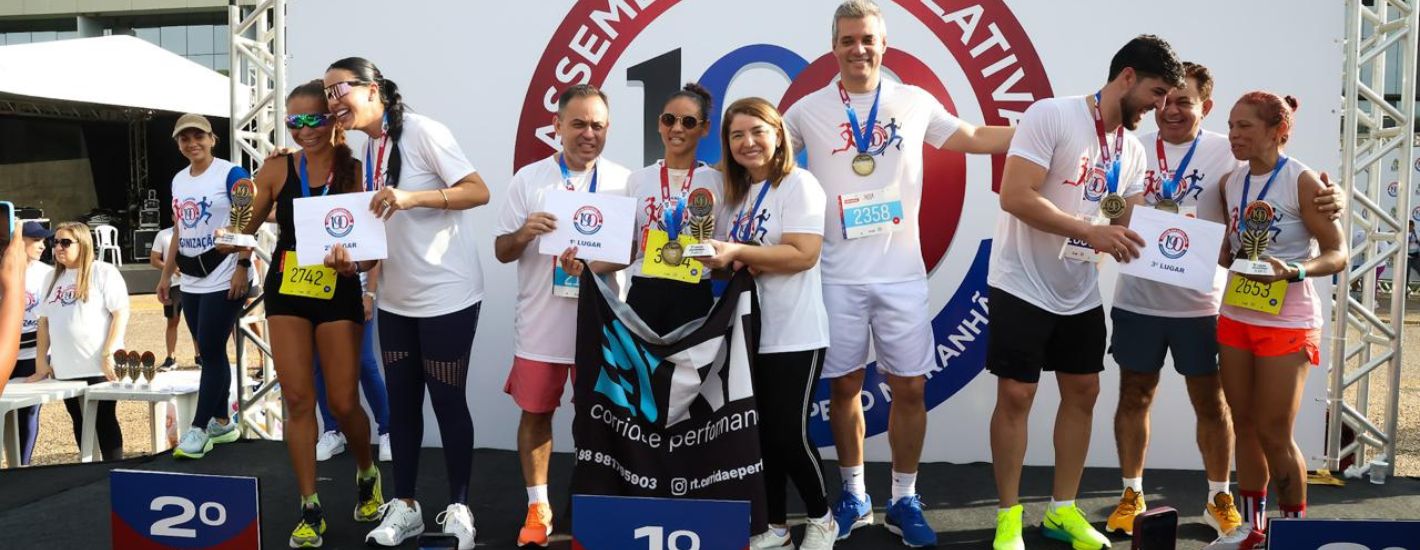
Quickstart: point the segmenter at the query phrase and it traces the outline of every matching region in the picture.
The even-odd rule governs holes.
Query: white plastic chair
[[[118,229],[110,225],[101,225],[93,228],[96,255],[98,260],[105,261],[106,255],[111,252],[113,257],[112,264],[119,267],[122,267],[122,251],[118,244]]]

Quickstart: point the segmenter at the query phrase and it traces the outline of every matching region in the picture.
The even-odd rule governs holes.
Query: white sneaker
[[[467,505],[454,503],[448,506],[445,511],[436,516],[436,522],[442,526],[443,533],[453,535],[458,539],[458,550],[471,550],[475,548],[475,542],[476,530],[474,526],[474,519]]]
[[[805,538],[800,546],[800,550],[831,550],[838,535],[838,526],[835,519],[830,515],[825,523],[811,518],[806,524]]]
[[[388,433],[379,436],[379,441],[378,460],[382,462],[388,462],[392,461],[392,451],[390,443],[390,438]]]
[[[1250,524],[1244,523],[1230,533],[1218,538],[1204,548],[1207,550],[1252,550],[1256,548],[1264,548],[1266,538],[1263,534],[1254,532]]]
[[[379,526],[368,533],[365,539],[366,543],[381,546],[392,547],[397,546],[409,539],[416,537],[424,532],[425,528],[421,510],[417,502],[411,507],[404,500],[395,498],[387,502],[379,508],[384,517]]]
[[[776,533],[776,526],[771,525],[769,529],[763,533],[752,536],[750,540],[749,550],[779,550],[786,549],[793,550],[794,546],[789,532],[786,528],[782,535]],[[782,528],[785,526],[777,526]],[[834,533],[836,537],[836,529]]]
[[[319,438],[316,447],[316,459],[319,461],[326,461],[336,455],[343,453],[346,447],[347,439],[343,434],[337,431],[325,431]]]

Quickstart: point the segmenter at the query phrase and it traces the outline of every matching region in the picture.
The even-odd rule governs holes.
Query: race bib
[[[704,269],[702,263],[685,255],[690,245],[696,244],[697,240],[686,234],[679,235],[677,245],[667,249],[666,245],[670,244],[667,231],[651,230],[646,233],[642,271],[646,276],[679,281],[689,283],[697,283],[701,280]]]
[[[1288,281],[1282,280],[1269,284],[1252,281],[1238,274],[1231,274],[1223,302],[1225,304],[1274,315],[1280,313],[1288,288]]]
[[[847,193],[839,196],[840,215],[845,239],[854,239],[898,231],[905,223],[899,187],[895,185],[881,189],[855,193]]]
[[[1063,260],[1077,261],[1095,263],[1099,263],[1101,253],[1094,250],[1087,242],[1067,237],[1059,254],[1059,258]],[[1088,220],[1094,225],[1107,225],[1108,219],[1102,216],[1095,216]]]
[[[552,283],[552,292],[554,296],[566,298],[577,298],[579,294],[579,278],[568,274],[560,265],[557,258],[553,258],[553,263],[554,271]]]
[[[279,293],[285,295],[325,300],[332,299],[337,281],[336,271],[322,265],[298,266],[296,251],[285,251],[282,257],[282,278]]]

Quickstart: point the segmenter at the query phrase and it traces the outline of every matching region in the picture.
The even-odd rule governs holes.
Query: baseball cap
[[[189,113],[181,116],[177,121],[172,134],[172,138],[177,138],[180,133],[187,129],[194,128],[199,129],[207,133],[212,133],[212,128],[208,119],[201,115]]]
[[[54,232],[43,227],[40,223],[33,221],[26,221],[23,225],[22,234],[24,238],[41,239],[46,239],[52,236]]]

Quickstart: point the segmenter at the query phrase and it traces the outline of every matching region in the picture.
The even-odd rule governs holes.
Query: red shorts
[[[1217,339],[1220,344],[1238,349],[1249,351],[1255,356],[1264,357],[1283,356],[1304,351],[1311,365],[1319,365],[1320,355],[1320,329],[1284,328],[1258,326],[1237,321],[1220,315],[1217,327]]]
[[[530,413],[542,414],[554,412],[560,404],[564,388],[569,378],[575,383],[575,367],[571,364],[542,362],[515,356],[513,364],[505,383],[504,392],[510,395],[518,406],[523,410]]]

